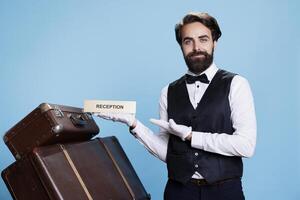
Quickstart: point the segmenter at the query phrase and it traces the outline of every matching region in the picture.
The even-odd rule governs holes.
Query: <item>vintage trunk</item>
[[[2,171],[1,176],[4,181],[14,200],[50,200],[47,193],[32,164],[30,156],[25,156],[15,162]]]
[[[150,194],[147,194],[145,189],[129,160],[124,151],[118,140],[115,136],[110,136],[112,137],[107,137],[99,139],[103,142],[103,143],[115,164],[119,169],[120,173],[122,176],[125,182],[127,182],[129,188],[134,197],[134,199],[150,199]]]
[[[136,199],[150,199],[150,195],[147,193],[124,152],[118,141],[114,136],[101,139],[97,138],[93,140],[79,143],[50,145],[51,146],[39,147],[35,148],[32,154],[17,161],[15,164],[21,162],[26,163],[26,166],[11,170],[11,166],[2,172],[2,176],[5,182],[15,199],[19,200],[28,199],[48,199],[55,200],[70,199],[74,200],[91,199],[107,200]],[[20,180],[25,177],[32,176],[31,181],[27,181],[25,186]],[[32,192],[25,197],[18,193],[26,191]],[[27,196],[34,196],[34,198],[27,198]]]

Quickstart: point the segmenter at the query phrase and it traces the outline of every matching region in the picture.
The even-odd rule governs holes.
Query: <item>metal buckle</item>
[[[62,113],[61,109],[57,106],[54,107],[54,112],[55,116],[59,118],[63,118],[64,116],[63,111]]]

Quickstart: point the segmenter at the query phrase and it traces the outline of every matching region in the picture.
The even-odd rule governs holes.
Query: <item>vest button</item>
[[[195,168],[198,168],[198,164],[195,164]]]
[[[196,151],[195,156],[198,156],[198,152],[197,153]]]

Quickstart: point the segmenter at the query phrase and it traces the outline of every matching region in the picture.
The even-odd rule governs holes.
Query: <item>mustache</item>
[[[204,51],[194,51],[190,53],[185,57],[190,58],[194,56],[200,55],[204,55],[206,57],[210,55],[206,52]]]

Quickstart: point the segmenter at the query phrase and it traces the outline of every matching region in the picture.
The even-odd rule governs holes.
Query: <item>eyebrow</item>
[[[193,38],[189,37],[185,37],[185,39],[184,37],[182,41],[189,40],[193,40]]]
[[[200,39],[205,38],[209,38],[209,36],[207,35],[202,35],[198,37]],[[193,40],[193,38],[191,37],[185,37],[185,39],[184,37],[182,41],[189,40]]]
[[[199,38],[209,38],[209,36],[207,35],[203,35],[201,36],[197,37]]]

